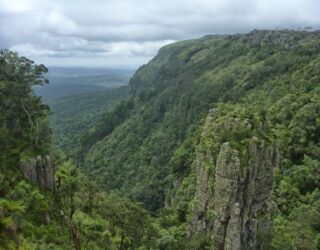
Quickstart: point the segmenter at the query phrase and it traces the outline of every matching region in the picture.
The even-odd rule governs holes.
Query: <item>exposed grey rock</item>
[[[52,156],[37,156],[36,158],[32,158],[28,160],[24,160],[20,162],[19,167],[19,169],[22,173],[26,179],[35,184],[41,189],[54,189],[55,185],[54,174],[55,176],[56,167],[55,162]]]
[[[207,146],[199,146],[196,162],[197,172],[197,177],[195,203],[193,211],[193,220],[190,222],[189,237],[200,232],[208,234],[214,241],[215,250],[262,249],[263,243],[257,241],[257,236],[270,229],[271,221],[272,203],[269,199],[272,188],[274,170],[277,166],[279,162],[279,155],[276,143],[266,142],[264,138],[260,138],[253,136],[248,138],[248,142],[241,151],[232,147],[229,142],[221,143],[219,152],[216,156]],[[211,136],[205,133],[210,122],[214,122],[212,118],[206,120],[202,137]],[[244,124],[249,123],[247,120],[239,121],[235,122]],[[260,129],[264,129],[268,125],[262,124]],[[215,183],[212,189],[212,183]]]
[[[215,190],[213,203],[216,217],[214,221],[214,234],[215,244],[218,249],[237,249],[241,246],[234,246],[233,240],[240,243],[240,231],[241,229],[239,223],[241,222],[240,217],[239,197],[240,175],[240,162],[238,154],[238,151],[231,148],[228,142],[221,145],[221,147],[217,162],[215,177]],[[224,245],[228,242],[229,244],[224,248]]]
[[[199,232],[206,232],[210,228],[209,221],[206,216],[209,209],[210,196],[212,198],[212,194],[208,186],[209,178],[209,169],[206,167],[209,165],[214,164],[214,160],[211,156],[209,158],[210,152],[208,152],[206,147],[199,146],[197,152],[197,156],[195,164],[196,166],[196,174],[197,178],[196,183],[196,191],[195,204],[193,212],[194,219],[189,223],[191,223],[189,228],[188,235],[191,236]],[[210,125],[213,118],[211,115],[208,115],[205,121],[202,134],[202,138],[206,136],[206,131]]]
[[[215,108],[213,108],[209,110],[209,115],[215,117],[213,116],[217,116],[219,114],[219,110]]]

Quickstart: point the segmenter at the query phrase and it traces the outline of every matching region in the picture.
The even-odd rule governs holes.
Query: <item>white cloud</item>
[[[49,48],[45,50],[41,44],[37,45],[28,43],[15,45],[10,47],[10,49],[28,57],[70,57],[74,56],[79,57],[91,57],[93,56],[98,57],[115,58],[138,57],[143,57],[150,58],[156,54],[159,48],[165,45],[176,41],[172,40],[156,41],[137,42],[133,41],[111,42],[88,42],[87,40],[75,38],[67,38],[69,39],[59,42],[54,46],[49,44],[45,47]]]
[[[127,63],[146,61],[150,59],[157,51],[163,45],[173,41],[197,37],[209,34],[224,33],[246,32],[256,28],[264,29],[281,28],[295,28],[309,26],[319,29],[320,25],[320,17],[318,11],[320,7],[320,0],[214,0],[164,0],[160,1],[140,0],[93,0],[89,1],[85,0],[0,0],[0,47],[10,48],[18,51],[24,55],[51,63],[57,63],[61,64],[69,58],[67,63],[72,63],[72,59],[81,61],[85,64],[85,58],[92,58],[87,62],[91,64],[94,60],[105,63],[120,62]],[[107,62],[103,61],[104,56]]]
[[[59,34],[65,35],[76,34],[81,32],[80,27],[73,21],[65,16],[60,12],[56,11],[51,11],[46,15],[41,17],[39,21],[41,21],[44,30],[49,29],[51,29],[55,31]]]
[[[31,0],[29,2],[22,0],[0,0],[0,3],[1,9],[3,12],[20,13],[32,11],[33,9],[32,5],[33,1]]]
[[[15,45],[11,47],[9,49],[17,52],[27,57],[45,57],[54,56],[58,53],[56,51],[45,49],[38,47],[33,44],[18,44],[20,45]]]

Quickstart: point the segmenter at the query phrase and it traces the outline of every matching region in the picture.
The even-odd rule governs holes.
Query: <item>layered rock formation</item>
[[[19,166],[19,170],[23,173],[24,177],[33,183],[40,187],[40,189],[54,189],[55,183],[54,177],[56,169],[55,161],[54,160],[52,156],[36,156],[38,157],[27,160],[21,161]]]
[[[256,240],[269,229],[271,222],[270,217],[273,205],[269,198],[272,188],[274,169],[278,166],[279,157],[277,146],[268,135],[269,131],[266,120],[253,124],[250,119],[243,117],[237,117],[233,114],[229,117],[216,118],[210,114],[206,121],[202,135],[202,141],[198,148],[196,164],[197,168],[197,182],[195,204],[193,211],[193,218],[190,225],[189,235],[206,232],[214,241],[215,249],[224,250],[251,249],[262,249],[264,240]]]

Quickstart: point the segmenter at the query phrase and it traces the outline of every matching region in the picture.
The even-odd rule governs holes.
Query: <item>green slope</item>
[[[79,149],[80,143],[79,137],[86,131],[93,128],[98,120],[100,119],[103,113],[110,109],[122,100],[126,99],[129,95],[129,87],[122,87],[113,89],[105,90],[99,92],[87,93],[79,95],[72,95],[64,98],[46,101],[52,110],[50,118],[50,123],[53,129],[53,142],[55,146],[61,149],[70,156],[75,156],[75,155]]]
[[[319,143],[320,133],[319,121],[320,105],[319,87],[320,79],[320,34],[316,32],[285,31],[254,31],[248,34],[221,36],[209,36],[194,40],[175,43],[164,47],[152,61],[139,69],[131,80],[130,85],[133,96],[130,101],[119,106],[112,112],[105,114],[106,119],[100,121],[98,126],[83,138],[82,152],[85,156],[84,166],[87,171],[96,173],[106,190],[119,190],[122,194],[143,202],[148,209],[153,212],[165,206],[173,213],[168,217],[175,221],[165,225],[177,239],[181,236],[180,232],[185,232],[191,216],[196,183],[195,170],[195,149],[199,141],[204,119],[211,108],[218,107],[222,103],[228,103],[240,108],[248,109],[249,113],[266,115],[271,122],[272,129],[279,144],[281,159],[275,178],[275,183],[272,196],[278,207],[274,215],[275,223],[272,245],[273,249],[289,249],[296,247],[303,249],[316,249],[319,236],[319,221],[311,222],[310,218],[319,214],[319,175],[320,147]],[[306,212],[305,218],[301,213],[305,208]],[[306,228],[305,232],[298,228]]]
[[[243,35],[221,36],[210,36],[195,40],[180,42],[162,48],[154,59],[148,64],[140,68],[133,77],[130,84],[132,90],[135,94],[131,101],[132,105],[129,111],[124,113],[124,117],[113,129],[103,132],[103,124],[107,127],[110,123],[103,123],[93,132],[96,141],[86,158],[85,168],[100,172],[107,189],[119,189],[133,197],[146,203],[151,210],[164,206],[165,189],[170,185],[170,175],[173,169],[169,166],[175,150],[193,135],[210,109],[220,102],[240,103],[267,110],[274,109],[273,104],[285,98],[289,93],[297,97],[317,87],[318,75],[317,69],[318,61],[319,33],[286,31],[259,31]],[[300,161],[304,156],[300,152],[293,160]],[[190,164],[178,171],[187,172]]]
[[[26,59],[4,51],[0,58],[0,95],[4,101],[0,108],[0,139],[6,142],[1,144],[0,171],[0,248],[11,249],[164,249],[209,249],[226,244],[220,240],[225,233],[217,231],[217,209],[205,203],[205,212],[201,211],[201,195],[219,190],[226,184],[216,178],[215,166],[219,166],[219,173],[226,171],[234,172],[233,165],[247,174],[250,148],[253,135],[262,155],[276,145],[280,155],[280,163],[275,173],[269,172],[254,179],[258,183],[261,178],[267,186],[260,185],[258,194],[268,200],[272,213],[259,212],[254,219],[267,220],[268,230],[257,236],[258,245],[265,249],[319,249],[320,245],[320,119],[320,32],[284,31],[254,31],[248,34],[213,36],[172,44],[162,48],[154,59],[139,69],[131,80],[129,88],[120,90],[119,97],[107,92],[95,97],[87,96],[84,102],[77,97],[69,100],[61,100],[60,109],[56,108],[55,124],[60,139],[56,142],[63,146],[69,154],[82,161],[82,168],[78,168],[61,156],[56,155],[57,172],[49,177],[57,185],[53,188],[40,189],[38,183],[23,176],[17,167],[19,161],[40,155],[40,163],[29,170],[43,173],[48,171],[48,157],[50,146],[50,131],[47,121],[48,110],[32,92],[32,84],[42,83],[46,69],[42,66],[36,66]],[[221,152],[221,144],[236,149],[245,164],[229,164],[225,169],[215,159]],[[196,214],[196,219],[205,221],[206,227],[196,231],[193,223]],[[249,224],[245,224],[246,231],[254,236],[238,234],[242,241],[255,236]],[[199,164],[210,175],[207,181],[199,179]],[[248,198],[244,191],[244,198],[260,203],[259,196]],[[110,108],[119,99],[123,100],[104,114],[104,108]],[[153,216],[148,213],[137,201],[141,201]],[[248,186],[251,176],[246,176],[244,183]],[[271,195],[264,193],[273,184]],[[226,204],[223,194],[218,203]],[[251,213],[250,209],[239,214]],[[215,117],[207,122],[211,114]],[[265,224],[259,224],[264,229]]]
[[[101,187],[84,175],[71,161],[67,161],[62,154],[52,150],[51,135],[48,119],[50,111],[48,106],[42,103],[41,98],[35,95],[33,89],[34,85],[41,85],[46,83],[45,75],[47,68],[43,65],[36,65],[30,60],[7,50],[0,50],[0,95],[1,99],[0,112],[0,228],[0,249],[11,250],[83,249],[148,249],[156,244],[157,232],[148,213],[140,204],[131,201],[116,194],[107,194]],[[80,118],[74,113],[76,108],[81,108],[81,115],[95,113],[96,104],[100,109],[105,108],[118,98],[122,97],[128,93],[124,88],[120,90],[87,97],[82,103],[78,96],[70,100],[61,101],[60,106],[64,108],[64,113],[60,111],[61,123],[66,122],[62,116],[69,116],[80,120],[72,124],[72,133],[78,134],[82,127],[78,129],[74,124],[80,125],[87,117]],[[67,137],[68,142],[73,143],[73,137]],[[101,111],[97,109],[96,116]],[[58,124],[63,127],[67,124]]]

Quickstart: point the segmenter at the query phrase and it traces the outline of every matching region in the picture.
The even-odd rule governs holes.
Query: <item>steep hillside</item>
[[[237,135],[227,129],[207,135],[213,138],[219,137],[221,145],[230,142],[228,138],[232,138],[234,145],[231,151],[240,149],[244,138],[245,152],[252,153],[249,149],[250,139],[256,136],[259,144],[269,143],[276,145],[280,155],[280,163],[263,170],[247,165],[248,172],[236,175],[239,180],[239,186],[234,187],[235,192],[246,192],[244,200],[237,202],[240,210],[249,210],[245,218],[253,226],[245,225],[252,234],[243,238],[241,226],[230,233],[238,234],[241,242],[235,243],[239,247],[257,247],[255,241],[262,236],[256,233],[255,216],[265,208],[266,200],[272,199],[271,204],[277,204],[268,218],[275,218],[275,226],[268,231],[268,235],[273,235],[272,248],[277,249],[289,249],[303,245],[302,249],[315,249],[319,235],[319,221],[313,223],[308,219],[319,215],[319,175],[318,171],[320,150],[319,143],[320,130],[319,126],[320,36],[319,32],[285,31],[254,31],[247,34],[220,36],[207,36],[199,39],[175,43],[162,48],[154,59],[137,71],[129,84],[134,97],[105,115],[96,128],[85,135],[82,140],[82,155],[85,159],[83,164],[86,170],[97,174],[106,190],[119,190],[124,194],[132,198],[143,202],[148,209],[154,212],[161,208],[166,207],[178,221],[170,223],[168,227],[181,228],[170,231],[176,239],[182,236],[188,226],[193,233],[192,224],[193,218],[197,215],[199,195],[199,185],[208,186],[221,182],[215,177],[208,178],[208,183],[196,173],[199,158],[198,147],[205,147],[207,151],[211,151],[210,140],[201,138],[200,133],[204,126],[215,126],[215,122],[211,125],[205,125],[204,121],[210,109],[220,107],[221,103],[231,103],[235,108],[227,109],[226,117],[233,115],[237,120],[237,112],[245,112],[253,129],[244,132],[244,137]],[[219,225],[215,222],[216,204],[205,208],[198,219],[207,221],[209,225],[204,225],[201,230],[194,230],[201,234],[218,236]],[[243,177],[261,171],[265,172],[266,190],[257,190],[240,186]],[[268,119],[273,137],[265,136],[263,131],[256,128],[257,120]],[[226,163],[216,163],[217,159],[221,159],[221,151],[212,151],[213,174]],[[232,243],[225,245],[225,238],[216,238],[217,249],[239,249],[227,247]],[[260,204],[252,201],[259,192],[265,193]],[[212,195],[213,204],[219,203],[216,192],[212,190],[205,195]],[[258,165],[270,160],[261,156],[257,161]],[[248,161],[247,156],[239,156],[237,161],[244,162]],[[272,185],[274,167],[276,168],[275,185]],[[302,210],[308,211],[306,217],[302,216]],[[223,227],[220,234],[224,235],[227,228]],[[222,200],[221,207],[230,205]],[[252,179],[251,185],[259,185]],[[308,231],[300,231],[302,227]]]
[[[33,86],[46,84],[46,67],[6,50],[0,52],[0,150],[0,249],[133,249],[186,250],[295,249],[318,250],[320,246],[320,32],[278,30],[274,31],[255,31],[245,34],[206,37],[172,44],[161,49],[156,57],[137,71],[131,80],[128,88],[120,89],[119,96],[109,92],[80,103],[77,98],[70,100],[75,107],[61,101],[61,109],[56,111],[61,120],[54,120],[58,129],[61,121],[68,124],[71,117],[74,121],[60,130],[60,143],[73,157],[73,161],[52,149],[51,130],[48,124],[49,109],[33,92]]]
[[[88,179],[71,161],[67,161],[63,155],[52,150],[51,139],[51,130],[48,123],[49,107],[43,103],[40,97],[35,95],[33,91],[34,86],[46,84],[47,80],[45,76],[47,69],[44,65],[35,65],[33,61],[6,50],[0,50],[0,57],[0,152],[0,249],[9,250],[18,250],[77,249],[149,249],[156,246],[158,231],[146,210],[139,204],[116,194],[107,193],[94,181]]]
[[[265,32],[261,31],[251,33],[247,35],[239,35],[220,37],[206,37],[201,39],[172,44],[161,49],[158,55],[147,65],[139,69],[131,81],[131,87],[136,96],[130,101],[130,110],[114,129],[108,130],[95,140],[100,142],[94,145],[87,157],[86,167],[94,169],[100,169],[105,176],[107,188],[119,188],[138,195],[140,190],[145,195],[141,199],[147,198],[146,191],[163,187],[163,183],[157,183],[165,180],[171,170],[168,164],[176,148],[182,144],[200,125],[211,107],[220,102],[242,103],[267,110],[274,103],[290,93],[303,94],[306,88],[313,88],[317,86],[303,78],[317,77],[318,43],[318,34],[303,32]],[[316,71],[311,75],[307,73],[312,70]],[[99,133],[98,129],[92,133]],[[109,122],[104,124],[109,127]],[[105,128],[100,126],[100,131]]]
[[[53,129],[53,144],[64,151],[69,156],[75,156],[80,147],[80,137],[85,131],[93,128],[102,115],[104,113],[129,96],[129,87],[121,87],[119,88],[105,90],[97,92],[69,96],[64,98],[51,100],[47,102],[51,109],[52,113],[49,119],[51,125]]]

